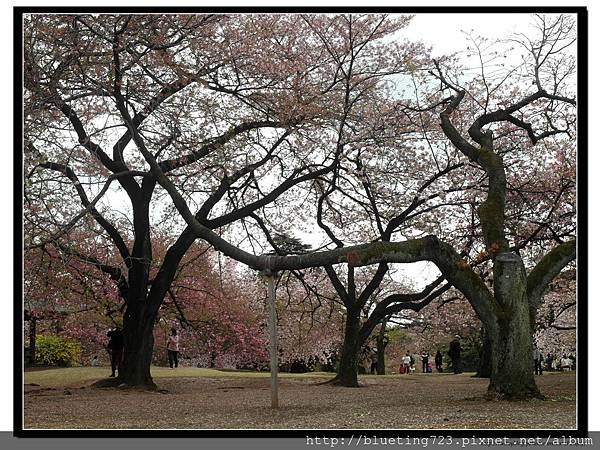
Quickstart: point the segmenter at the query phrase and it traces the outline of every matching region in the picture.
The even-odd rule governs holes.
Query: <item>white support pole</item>
[[[277,324],[277,316],[275,298],[275,280],[277,275],[276,272],[272,272],[267,275],[268,285],[268,293],[269,319],[268,323],[270,336],[269,342],[271,381],[271,408],[279,408],[278,395],[278,381],[277,377],[278,371],[278,347]]]

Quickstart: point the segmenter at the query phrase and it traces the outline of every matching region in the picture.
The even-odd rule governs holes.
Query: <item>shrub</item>
[[[36,340],[36,363],[48,366],[56,366],[67,367],[72,365],[76,362],[80,349],[79,344],[74,340],[57,336],[49,335],[39,335]]]
[[[470,334],[465,334],[460,342],[461,346],[461,361],[460,365],[463,372],[478,372],[481,362],[482,349],[483,343],[480,333],[477,331]],[[435,348],[440,350],[443,356],[444,367],[444,371],[449,372],[453,371],[451,360],[448,354],[449,346],[449,342],[444,342],[436,345]],[[435,353],[431,354],[431,360],[434,361]]]

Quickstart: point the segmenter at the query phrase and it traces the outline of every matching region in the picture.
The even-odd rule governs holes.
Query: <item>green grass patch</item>
[[[30,370],[24,373],[24,384],[36,384],[42,387],[56,387],[85,384],[88,384],[100,379],[107,378],[110,373],[110,369],[105,367],[74,367],[70,368],[54,368]],[[223,378],[266,378],[270,377],[270,372],[265,372],[234,371],[230,370],[221,371],[216,369],[185,367],[181,367],[174,369],[153,366],[151,369],[151,374],[154,379],[181,377],[200,377]],[[310,373],[301,374],[279,373],[280,378],[332,378],[335,374],[324,372],[312,372]]]
[[[54,368],[27,370],[24,374],[24,384],[36,384],[42,387],[54,387],[86,385],[109,376],[111,370],[107,367],[72,367],[68,368]],[[189,377],[230,378],[270,378],[270,372],[237,371],[229,369],[223,370],[204,368],[182,367],[175,369],[152,366],[151,375],[156,380],[163,378]],[[430,379],[440,377],[459,377],[470,378],[473,373],[464,373],[460,375],[455,375],[451,373],[431,374],[416,373],[408,375],[404,374],[387,374],[385,378],[412,379]],[[291,373],[279,373],[280,378],[302,379],[319,378],[333,378],[336,374],[329,372],[310,372],[301,374]],[[368,374],[359,376],[359,380],[375,380],[381,376]],[[552,375],[574,376],[575,372],[566,373],[552,373]]]

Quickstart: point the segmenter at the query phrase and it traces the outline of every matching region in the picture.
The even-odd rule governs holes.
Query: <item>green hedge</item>
[[[80,347],[78,343],[72,339],[49,335],[41,335],[36,338],[36,363],[47,366],[55,366],[68,367],[74,365],[80,352]]]

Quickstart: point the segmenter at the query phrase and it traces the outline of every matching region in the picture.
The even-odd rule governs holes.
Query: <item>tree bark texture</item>
[[[488,393],[491,397],[505,399],[542,398],[534,379],[532,352],[533,344],[529,316],[529,307],[527,295],[527,279],[525,269],[521,258],[513,253],[502,253],[497,256],[494,265],[494,292],[497,302],[496,307],[497,327],[486,327],[488,331],[492,350],[491,355],[492,368]]]
[[[156,317],[156,314],[148,311],[141,305],[134,309],[128,307],[125,313],[123,324],[124,341],[125,345],[124,350],[124,358],[122,371],[118,373],[118,381],[124,383],[128,386],[145,386],[151,388],[156,388],[150,373],[150,368],[152,360],[154,341],[153,330]]]
[[[486,330],[482,327],[482,346],[479,359],[479,364],[476,373],[474,377],[479,378],[490,378],[492,371],[492,360],[491,355],[492,349],[490,339]]]
[[[358,387],[358,361],[360,350],[359,336],[360,324],[360,311],[351,308],[347,310],[344,338],[337,376],[332,381],[333,384],[347,387]]]
[[[36,332],[37,326],[37,318],[32,315],[30,319],[29,334],[29,364],[34,365],[36,357],[36,344],[37,330]]]
[[[377,375],[385,375],[385,350],[387,343],[385,336],[386,327],[387,323],[387,319],[384,319],[381,325],[380,331],[379,331],[377,339],[377,365],[376,369],[377,371]]]

